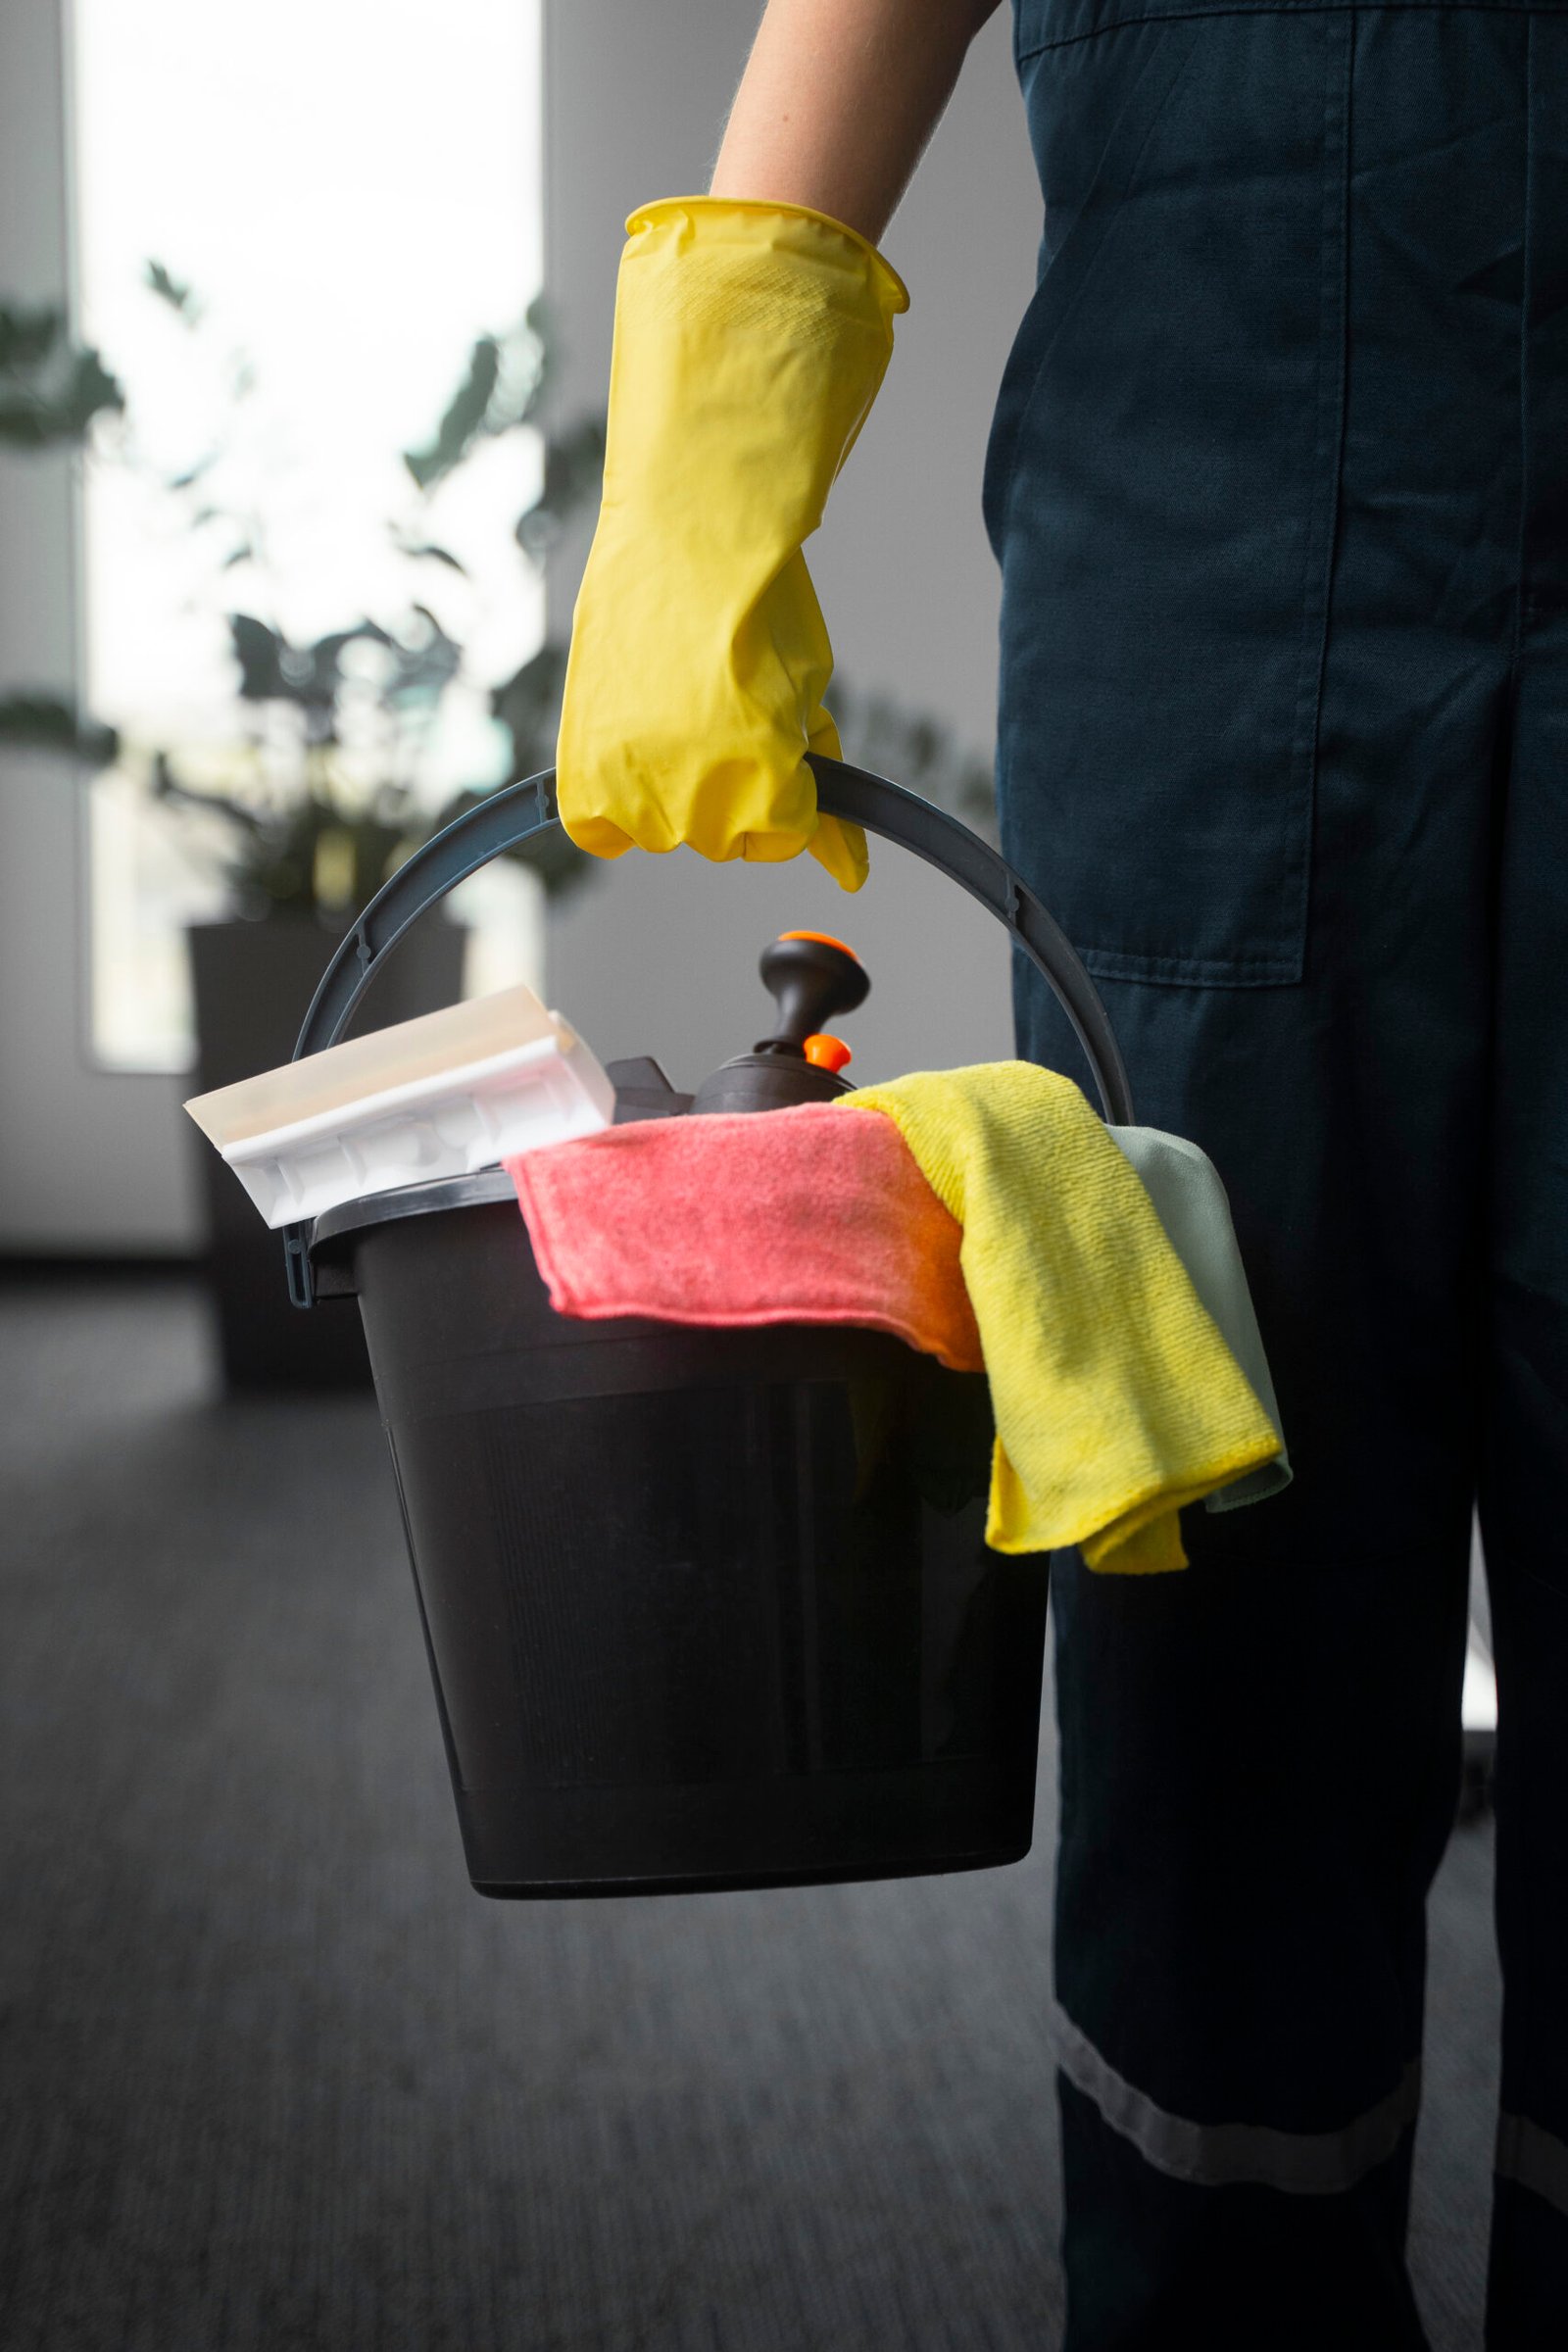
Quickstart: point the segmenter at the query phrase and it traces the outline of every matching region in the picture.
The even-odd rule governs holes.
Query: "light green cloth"
[[[1109,1124],[1107,1130],[1142,1180],[1197,1296],[1225,1340],[1281,1440],[1282,1453],[1205,1496],[1205,1507],[1211,1511],[1231,1509],[1261,1499],[1290,1484],[1292,1477],[1275,1393],[1223,1185],[1213,1161],[1192,1141],[1152,1128]]]

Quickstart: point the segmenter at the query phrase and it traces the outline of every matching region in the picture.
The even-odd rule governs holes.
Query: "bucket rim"
[[[516,1193],[512,1179],[503,1168],[494,1167],[465,1174],[431,1179],[350,1200],[323,1210],[312,1225],[308,1247],[313,1256],[325,1245],[377,1225],[420,1215],[504,1202],[516,1206]]]

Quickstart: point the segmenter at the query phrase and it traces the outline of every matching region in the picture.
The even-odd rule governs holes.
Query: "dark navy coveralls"
[[[1297,1475],[1285,1494],[1241,1512],[1184,1514],[1189,1570],[1122,1580],[1053,1558],[1063,1808],[1054,1938],[1070,2352],[1128,2347],[1393,2352],[1424,2341],[1402,2256],[1422,2039],[1424,1899],[1456,1808],[1471,1508],[1479,1500],[1499,1680],[1497,1910],[1506,2008],[1486,2340],[1494,2348],[1568,2345],[1568,8],[1562,0],[1354,7],[1300,0],[1015,0],[1018,68],[1047,205],[1039,282],[1008,362],[986,464],[985,518],[1004,575],[999,778],[1004,850],[1087,956],[1128,1060],[1140,1120],[1195,1138],[1226,1181]],[[1031,967],[1017,972],[1018,1052],[1091,1083],[1069,1030]]]

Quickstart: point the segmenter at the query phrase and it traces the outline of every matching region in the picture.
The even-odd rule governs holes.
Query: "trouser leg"
[[[1192,1566],[1162,1579],[1112,1580],[1066,1553],[1053,1560],[1062,1807],[1054,1938],[1071,2352],[1174,2343],[1393,2346],[1422,2342],[1402,2257],[1421,2043],[1425,1899],[1456,1800],[1471,1499],[1474,1331],[1457,1261],[1461,1203],[1402,1195],[1397,1169],[1452,1167],[1453,1123],[1393,1090],[1382,1133],[1368,1136],[1343,1072],[1303,1098],[1304,1071],[1276,1036],[1267,1054],[1281,1085],[1252,1101],[1252,1113],[1298,1133],[1301,1102],[1341,1143],[1307,1168],[1250,1140],[1203,1060],[1201,1007],[1169,993],[1134,1011],[1132,987],[1106,988],[1148,1121],[1196,1137],[1227,1172],[1298,1476],[1285,1494],[1239,1513],[1183,1515]],[[1392,1276],[1377,1229],[1401,1219],[1412,1232],[1405,1273],[1430,1243],[1436,1270],[1410,1297]]]
[[[1054,1560],[1062,1807],[1054,1944],[1061,2072],[1069,2352],[1173,2345],[1392,2348],[1424,2340],[1402,2257],[1422,2028],[1425,1903],[1458,1795],[1470,1525],[1479,1445],[1494,850],[1519,514],[1517,434],[1526,28],[1477,11],[1385,11],[1276,22],[1266,37],[1291,44],[1291,93],[1350,47],[1344,403],[1332,579],[1312,732],[1309,910],[1300,974],[1289,973],[1290,865],[1240,821],[1177,901],[1161,895],[1161,838],[1201,838],[1215,804],[1181,736],[1119,739],[1081,797],[1106,727],[1173,696],[1158,666],[1178,647],[1200,691],[1210,622],[1219,665],[1257,635],[1250,591],[1210,612],[1210,572],[1234,541],[1266,589],[1270,543],[1220,510],[1190,592],[1144,561],[1138,536],[1157,531],[1176,473],[1139,479],[1135,440],[1164,394],[1152,370],[1114,474],[1089,434],[1024,481],[1093,593],[1137,612],[1111,647],[1122,675],[1092,708],[1080,690],[1100,645],[1054,606],[1004,710],[1004,845],[1091,957],[1132,1073],[1138,1118],[1199,1141],[1226,1181],[1297,1475],[1283,1495],[1237,1513],[1184,1512],[1189,1569],[1124,1583]],[[1031,974],[1019,972],[1018,1050],[1088,1080],[1065,1023]],[[1087,384],[1094,332],[1117,331],[1091,279],[1075,318]],[[1072,418],[1078,346],[1051,360],[1058,417]],[[1287,806],[1284,758],[1255,773],[1262,813]],[[1143,796],[1152,821],[1114,822],[1117,792]]]

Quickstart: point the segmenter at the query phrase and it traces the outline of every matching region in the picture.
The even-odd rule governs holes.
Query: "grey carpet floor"
[[[0,2344],[16,2352],[1047,2352],[1059,2342],[1058,2164],[1047,1990],[1054,1788],[1048,1718],[1034,1854],[1013,1870],[827,1888],[520,1905],[489,1903],[467,1887],[391,1484],[368,1401],[218,1402],[200,1300],[187,1286],[76,1281],[0,1289],[0,1811],[5,1819],[0,1952]],[[1480,2345],[1498,1997],[1490,1921],[1491,1837],[1485,1822],[1457,1831],[1434,1900],[1429,2055],[1410,2256],[1436,2352]]]

